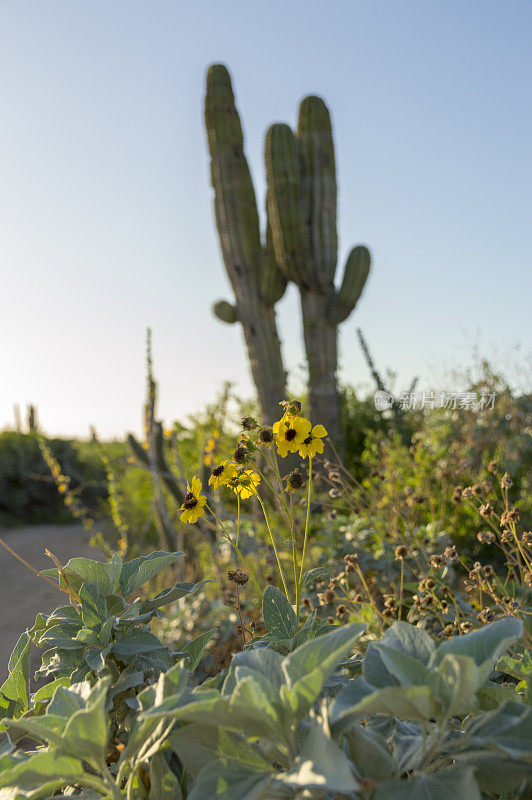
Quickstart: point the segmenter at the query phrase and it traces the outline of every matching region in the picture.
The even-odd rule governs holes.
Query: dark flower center
[[[220,465],[212,470],[212,476],[217,477],[222,474],[225,468],[223,465]]]
[[[304,441],[304,444],[308,445],[312,442],[313,438],[310,434]]]
[[[296,436],[297,435],[297,431],[293,428],[289,428],[285,433],[285,439],[288,441],[292,441]]]
[[[195,507],[198,503],[197,499],[192,492],[187,492],[184,498],[183,503],[183,507],[186,509],[191,509]]]

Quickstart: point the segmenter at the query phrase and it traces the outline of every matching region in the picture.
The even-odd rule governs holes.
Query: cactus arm
[[[300,144],[304,173],[304,191],[308,199],[310,246],[316,277],[323,291],[327,291],[334,280],[337,262],[338,239],[337,234],[337,186],[334,148],[330,116],[327,107],[321,97],[309,96],[302,100],[299,110],[297,135]]]
[[[237,322],[239,318],[238,314],[238,310],[234,304],[224,300],[220,300],[213,304],[212,310],[215,316],[221,321],[227,324],[233,324]]]
[[[272,230],[268,212],[267,213],[266,240],[263,250],[263,264],[261,284],[261,294],[266,304],[273,305],[281,299],[285,292],[287,284],[287,280],[280,269],[276,259],[273,244]]]
[[[286,283],[270,250],[261,241],[258,212],[250,171],[245,155],[242,129],[227,68],[216,63],[208,69],[205,105],[205,121],[211,161],[211,177],[215,199],[215,216],[224,263],[235,297],[235,306],[224,302],[215,304],[215,314],[225,322],[240,321],[245,338],[251,370],[265,422],[275,420],[278,413],[278,404],[286,395],[286,380],[275,316],[274,304],[283,294]]]
[[[371,256],[367,247],[360,245],[353,248],[350,253],[346,262],[342,284],[336,296],[334,306],[334,318],[337,323],[343,322],[353,311],[361,295],[367,280],[370,271],[371,261]]]
[[[266,135],[265,150],[265,160],[268,186],[267,201],[267,209],[271,227],[273,247],[277,261],[286,278],[304,287],[310,286],[313,280],[308,234],[308,211],[303,182],[303,165],[298,141],[288,125],[277,123],[269,128]]]
[[[249,276],[260,271],[261,247],[259,219],[252,179],[243,147],[243,135],[239,115],[236,108],[229,74],[224,65],[215,64],[210,67],[207,74],[207,88],[205,106],[205,121],[211,161],[211,179],[215,194],[216,219],[224,262],[237,299],[240,292],[240,275],[244,272]]]

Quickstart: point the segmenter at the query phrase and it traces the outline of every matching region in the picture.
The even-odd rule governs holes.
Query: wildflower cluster
[[[293,592],[298,619],[303,578],[303,569],[308,547],[310,501],[312,477],[312,459],[324,451],[324,442],[327,432],[322,424],[312,425],[311,421],[301,415],[301,404],[297,401],[284,401],[282,417],[271,426],[261,424],[250,415],[242,418],[240,436],[231,457],[209,465],[211,470],[207,485],[212,492],[227,489],[236,494],[237,502],[236,535],[230,531],[231,526],[221,520],[209,503],[207,490],[204,494],[201,479],[195,475],[187,485],[187,491],[180,508],[180,518],[182,522],[194,524],[202,517],[231,544],[251,581],[262,596],[258,581],[251,566],[239,547],[241,501],[254,497],[262,510],[271,544],[273,561],[278,569],[286,597]],[[285,516],[289,532],[287,539],[292,555],[292,578],[287,577],[265,503],[258,489],[264,484],[277,502],[277,506]],[[307,491],[305,520],[302,542],[298,542],[293,495],[306,487]],[[290,454],[298,454],[303,459],[308,459],[308,470],[296,468],[283,477],[276,457],[285,458]],[[231,575],[239,575],[238,571],[232,570]],[[242,634],[245,628],[241,622]]]

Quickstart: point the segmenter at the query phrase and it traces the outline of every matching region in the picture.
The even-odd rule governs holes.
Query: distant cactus
[[[352,312],[362,292],[369,273],[371,257],[368,248],[360,245],[352,249],[347,259],[340,289],[336,289],[334,282],[337,264],[337,191],[334,149],[329,111],[321,97],[308,96],[301,102],[296,134],[286,124],[273,124],[267,132],[265,150],[267,181],[267,208],[276,259],[286,279],[297,284],[300,290],[306,354],[308,360],[310,413],[313,420],[323,423],[336,447],[342,449],[339,396],[336,375],[338,359],[338,327]]]
[[[275,259],[269,226],[262,241],[254,189],[243,147],[243,133],[232,90],[230,75],[225,65],[215,64],[208,69],[205,108],[205,121],[211,161],[211,177],[214,194],[215,215],[224,264],[234,293],[235,304],[223,300],[216,303],[213,308],[215,315],[224,322],[232,324],[238,321],[242,326],[248,350],[252,374],[264,420],[272,423],[279,415],[278,403],[286,397],[286,375],[283,365],[280,342],[277,330],[274,305],[283,296],[287,282]]]
[[[37,432],[39,427],[38,422],[37,410],[34,405],[30,404],[27,408],[27,422],[28,432],[33,433]]]

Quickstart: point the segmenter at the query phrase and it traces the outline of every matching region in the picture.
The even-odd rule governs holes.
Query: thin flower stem
[[[404,560],[402,557],[401,560],[400,585],[399,603],[398,620],[401,621],[402,611],[403,598],[404,586]]]
[[[293,565],[294,581],[295,593],[296,615],[297,624],[299,624],[300,600],[300,584],[297,575],[297,548],[295,536],[292,537],[292,553]],[[290,493],[290,507],[292,519],[292,526],[295,531],[294,518],[293,495]]]
[[[270,537],[275,554],[285,593],[290,603],[290,597],[282,566],[278,552],[273,534],[271,530],[266,509],[262,500],[256,489],[254,493],[258,500],[263,512],[267,527]]]
[[[369,600],[375,611],[380,619],[384,622],[384,618],[382,614],[379,610],[377,606],[369,588],[362,572],[359,565],[356,564],[355,568],[361,581],[363,585]]]
[[[237,554],[250,576],[262,601],[263,593],[257,580],[254,571],[249,565],[245,557],[240,550],[237,544],[233,540],[223,524],[209,506],[205,505],[206,508],[217,522],[222,530],[224,538],[229,542]],[[214,531],[218,532],[218,529],[209,520],[205,520],[205,523],[211,527]]]
[[[284,495],[284,489],[280,472],[277,456],[273,449],[273,464],[271,465],[274,470],[277,480],[279,486],[281,491],[280,499],[286,513],[291,533],[292,538],[295,538],[295,529],[294,524],[293,517],[291,518],[288,506],[286,499]]]
[[[245,631],[241,613],[240,601],[239,592],[239,586],[240,585],[236,584],[236,593],[237,609],[239,618],[243,644],[245,646],[246,643],[245,638]]]
[[[6,549],[9,553],[27,568],[39,577],[53,586],[60,591],[70,595],[79,602],[79,597],[75,594],[62,589],[59,584],[41,573],[18,554],[2,539],[0,537],[0,545]]]
[[[306,518],[304,536],[299,578],[299,588],[301,587],[304,565],[306,554],[308,541],[309,521],[311,500],[312,478],[312,457],[309,457],[309,465],[308,484],[307,501]]]
[[[236,542],[237,547],[239,542],[240,522],[240,496],[241,495],[237,494],[237,523]]]

